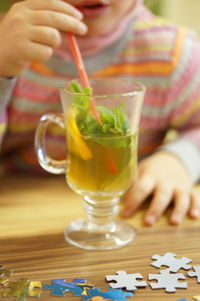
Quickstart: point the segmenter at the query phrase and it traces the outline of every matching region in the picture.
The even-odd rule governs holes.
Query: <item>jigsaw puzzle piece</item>
[[[4,267],[2,266],[0,266],[0,286],[6,287],[9,281],[13,274],[13,270],[4,269]]]
[[[46,290],[51,290],[51,296],[65,296],[65,292],[69,291],[64,285],[64,287],[58,283],[55,282],[55,280],[52,280],[52,284],[47,284],[43,285],[43,289]]]
[[[41,281],[30,281],[28,287],[28,297],[34,297],[39,298],[41,294],[42,288],[42,286]]]
[[[96,297],[92,297],[91,300],[92,301],[112,301],[114,300],[108,299],[104,299],[104,298],[100,296],[94,296]]]
[[[7,289],[8,287],[8,290],[3,292],[2,295],[4,297],[16,297],[15,301],[25,301],[25,298],[28,297],[40,297],[42,285],[40,281],[36,281],[34,282],[24,278],[23,279],[19,279],[18,282],[8,282]]]
[[[117,301],[127,301],[126,297],[130,297],[134,295],[130,292],[125,292],[120,289],[116,289],[116,290],[109,289],[108,291],[104,292],[100,291],[99,287],[94,289],[88,290],[88,296],[82,296],[82,300],[87,301],[91,300],[91,298],[96,297],[103,297],[103,299],[105,299]]]
[[[94,288],[94,285],[87,283],[87,280],[86,279],[82,279],[76,278],[72,280],[72,284],[73,283],[78,286],[81,287],[82,291],[82,295],[88,295],[88,290]]]
[[[183,257],[180,259],[175,258],[176,256],[176,254],[172,253],[166,253],[162,256],[158,255],[153,255],[152,257],[155,261],[150,264],[153,266],[159,268],[162,266],[167,266],[171,272],[176,272],[180,269],[182,268],[186,270],[190,269],[191,267],[192,266],[187,264],[193,261],[189,258],[185,257]]]
[[[51,293],[52,296],[65,296],[65,293],[68,292],[72,292],[74,296],[78,296],[82,295],[83,289],[75,284],[71,282],[66,282],[65,279],[54,279],[53,281],[52,279],[52,284],[49,284],[43,285],[43,287],[45,290],[49,290],[53,291]]]
[[[77,285],[76,283],[72,282],[66,282],[65,279],[55,279],[55,281],[54,279],[55,283],[59,284],[64,287],[66,287],[67,290],[73,293],[74,296],[78,296],[82,295],[83,291],[83,288]],[[83,284],[84,286],[84,283]]]
[[[198,296],[193,296],[192,300],[193,299],[195,301],[200,301],[200,295]]]
[[[187,282],[178,282],[179,279],[184,279],[185,281],[185,277],[183,273],[180,273],[176,274],[170,273],[170,271],[166,269],[167,270],[162,270],[161,269],[160,274],[149,274],[149,280],[157,280],[157,283],[150,283],[151,288],[154,289],[165,289],[165,291],[171,293],[176,292],[176,288],[187,288]]]
[[[188,272],[188,276],[191,277],[197,277],[197,283],[200,283],[200,266],[193,266],[193,268],[195,272]]]
[[[116,283],[109,283],[109,285],[113,288],[124,288],[129,291],[132,291],[137,289],[137,287],[146,287],[147,285],[146,281],[137,281],[137,279],[143,279],[143,277],[142,275],[138,273],[132,274],[127,274],[127,272],[123,271],[117,271],[119,272],[115,272],[119,275],[107,275],[106,278],[107,281],[116,281]]]

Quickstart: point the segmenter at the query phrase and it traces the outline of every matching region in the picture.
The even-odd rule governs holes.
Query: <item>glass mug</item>
[[[63,111],[63,115],[49,113],[42,116],[38,124],[35,135],[35,144],[38,160],[41,166],[50,173],[59,174],[66,174],[66,179],[70,188],[77,193],[83,196],[84,206],[86,217],[72,222],[68,225],[64,233],[66,241],[76,246],[86,249],[92,249],[105,250],[118,248],[124,246],[133,241],[136,233],[134,228],[124,221],[116,219],[119,208],[120,197],[133,185],[136,176],[137,164],[137,155],[138,131],[142,105],[145,92],[145,88],[141,83],[135,82],[129,77],[121,77],[111,78],[107,77],[90,79],[90,83],[92,88],[92,92],[68,91],[72,81],[66,82],[60,89],[60,93]],[[45,149],[45,134],[48,127],[52,122],[63,128],[66,134],[67,154],[66,160],[59,161],[48,156]],[[88,100],[95,103],[95,111],[98,112],[99,121],[94,113],[90,110],[85,114],[85,105]]]

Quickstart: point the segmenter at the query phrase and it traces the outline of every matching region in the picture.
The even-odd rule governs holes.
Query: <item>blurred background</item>
[[[200,20],[199,16],[200,8],[200,0],[144,0],[146,5],[150,7],[151,8],[153,12],[170,20],[175,23],[189,27],[193,29],[198,33],[199,37],[200,37]]]
[[[199,16],[200,8],[200,0],[144,0],[146,5],[156,14],[162,16],[171,20],[175,23],[189,27],[195,30],[198,34],[200,37],[200,20]],[[0,0],[0,11],[6,11],[10,6],[13,0]]]

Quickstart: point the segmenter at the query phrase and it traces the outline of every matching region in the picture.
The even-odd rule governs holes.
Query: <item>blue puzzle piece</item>
[[[72,281],[72,283],[78,284],[76,283],[82,284],[86,284],[87,283],[87,279],[78,278],[74,278]]]
[[[82,279],[76,278],[72,280],[72,282],[83,289],[82,295],[88,295],[88,293],[87,293],[89,289],[93,289],[94,287],[94,285],[89,283],[87,283],[87,279]]]
[[[65,282],[65,279],[56,279],[52,280],[52,285],[47,284],[43,286],[44,291],[45,290],[49,290],[53,291],[51,293],[52,296],[65,296],[65,292],[69,292],[68,291],[72,292],[74,296],[79,296],[82,294],[83,290],[82,288],[73,283],[69,282]]]
[[[66,279],[62,278],[63,279],[54,279],[53,282],[54,283],[61,285],[61,286],[73,288],[77,285],[71,282],[66,282]]]
[[[51,285],[47,284],[43,285],[43,289],[45,290],[49,290],[53,291],[51,293],[52,296],[65,296],[65,292],[69,291],[68,290],[67,288],[60,285],[61,284],[56,284],[53,280]]]
[[[87,301],[89,301],[92,297],[99,296],[103,297],[103,298],[112,300],[117,301],[127,301],[126,297],[130,297],[133,296],[133,293],[129,292],[124,292],[123,290],[119,289],[110,289],[106,292],[101,292],[100,289],[96,288],[97,289],[89,289],[88,292],[88,296],[82,296],[82,300]]]
[[[65,279],[56,279],[54,280],[56,284],[57,283],[65,286],[69,286],[73,288],[74,288],[79,285],[86,285],[87,281],[88,280],[80,278],[76,278],[71,281],[73,282],[65,282]]]
[[[176,300],[179,301],[188,301],[188,299],[178,299],[180,300]]]
[[[65,279],[55,279],[55,283],[61,285],[62,287],[66,287],[68,290],[68,291],[72,292],[74,296],[78,296],[82,295],[83,289],[79,286],[74,283],[70,282],[65,282]]]

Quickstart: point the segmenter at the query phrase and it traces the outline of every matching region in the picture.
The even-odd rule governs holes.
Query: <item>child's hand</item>
[[[60,31],[68,31],[80,35],[85,34],[87,30],[86,26],[81,21],[82,16],[80,12],[71,5],[62,0],[26,0],[13,5],[0,24],[0,77],[10,77],[20,74],[24,68],[27,62],[34,60],[41,61],[49,60],[53,53],[53,49],[60,46],[61,40]]]
[[[122,214],[123,217],[130,217],[142,204],[148,197],[152,197],[150,205],[144,219],[145,225],[153,225],[156,221],[163,213],[173,199],[174,207],[170,219],[170,223],[175,224],[180,224],[186,214],[193,218],[197,218],[200,214],[200,197],[197,192],[193,189],[188,175],[182,163],[174,156],[166,152],[159,152],[142,161],[139,163],[138,170],[138,177],[133,187],[125,196],[125,202]]]

